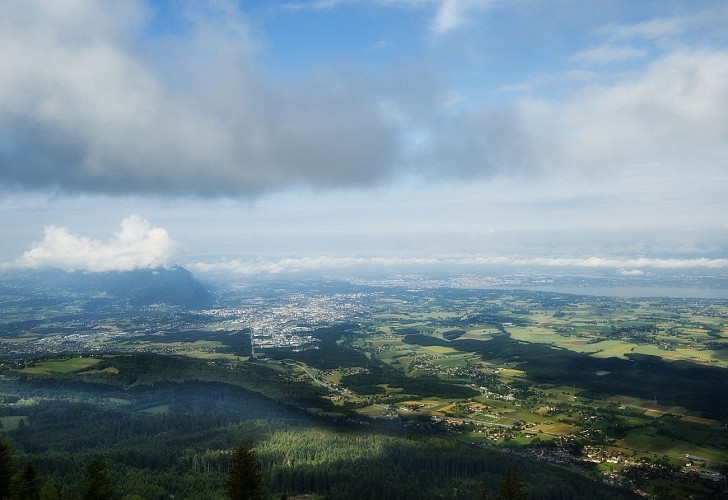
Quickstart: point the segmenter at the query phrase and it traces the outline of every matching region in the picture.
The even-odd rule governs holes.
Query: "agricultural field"
[[[652,299],[611,298],[528,291],[387,288],[362,291],[348,286],[311,298],[281,287],[269,300],[253,288],[248,295],[223,297],[232,305],[193,315],[174,310],[151,311],[137,318],[95,312],[84,317],[33,322],[17,317],[5,327],[0,348],[7,354],[0,362],[0,382],[57,380],[72,384],[101,383],[118,389],[93,396],[98,403],[148,418],[173,416],[191,403],[160,395],[142,402],[127,394],[144,380],[144,387],[188,380],[222,383],[232,376],[240,386],[320,418],[437,436],[604,475],[604,481],[646,491],[659,487],[694,494],[685,479],[728,472],[728,303],[719,300],[658,298]],[[28,409],[13,401],[0,419],[1,432],[15,432],[26,424]],[[707,482],[695,491],[714,493],[726,482]],[[155,368],[150,373],[142,361],[155,354]],[[125,364],[128,355],[137,361],[132,367]]]
[[[685,456],[697,456],[706,459],[697,466],[724,470],[728,461],[728,439],[725,435],[728,407],[723,394],[728,393],[728,334],[728,307],[721,303],[667,299],[644,300],[545,295],[529,292],[488,296],[488,292],[440,300],[438,310],[430,315],[422,311],[430,301],[409,293],[406,300],[376,304],[389,311],[364,319],[362,331],[349,345],[365,353],[368,362],[354,367],[357,375],[344,375],[344,369],[324,377],[343,402],[349,401],[361,417],[420,421],[473,442],[535,450],[559,446],[589,447],[591,460],[610,465],[609,474],[648,462],[666,463],[675,470],[695,466]],[[438,390],[437,383],[449,385],[450,389]],[[456,392],[470,390],[470,395],[455,396]]]
[[[27,364],[19,371],[26,374],[40,374],[69,373],[92,367],[101,360],[93,358],[76,357],[74,358],[64,359],[60,360],[58,359],[42,361]]]

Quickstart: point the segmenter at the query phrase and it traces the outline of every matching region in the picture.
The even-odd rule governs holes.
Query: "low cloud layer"
[[[322,189],[369,186],[402,177],[473,178],[526,173],[552,168],[595,171],[646,168],[656,175],[667,168],[688,169],[698,177],[704,165],[726,166],[728,125],[728,53],[719,48],[669,46],[642,69],[604,79],[602,85],[581,86],[558,102],[537,98],[516,98],[496,104],[456,104],[454,88],[420,70],[363,72],[320,69],[295,78],[271,78],[261,54],[260,40],[235,2],[183,2],[177,12],[185,29],[163,35],[152,33],[153,7],[141,0],[118,3],[112,0],[76,1],[11,0],[3,5],[0,27],[0,178],[3,187],[81,193],[225,196],[245,196],[301,186]],[[486,10],[503,2],[478,0],[375,2],[369,8],[402,7],[437,9],[432,29],[441,34],[461,26],[469,12]],[[643,32],[632,26],[611,26],[603,31],[603,43],[575,55],[573,61],[594,65],[637,58],[646,52],[629,44]],[[701,26],[708,18],[697,16],[677,35]],[[341,2],[322,2],[332,8]]]
[[[345,257],[320,256],[316,257],[286,258],[276,260],[264,259],[243,260],[237,259],[220,262],[191,264],[189,268],[202,275],[209,274],[246,276],[326,271],[354,271],[359,270],[400,272],[404,270],[426,270],[445,266],[449,269],[500,266],[509,266],[521,268],[578,268],[619,270],[623,276],[639,276],[644,274],[643,269],[668,270],[693,269],[728,269],[728,259],[711,259],[707,258],[685,259],[634,258],[615,258],[595,257],[573,258],[529,257],[518,258],[499,256],[473,256],[418,258],[390,257]]]
[[[116,233],[106,242],[72,234],[67,228],[54,226],[46,227],[44,239],[22,255],[16,264],[20,267],[31,268],[58,268],[70,271],[78,270],[91,272],[122,271],[157,268],[171,265],[177,253],[178,245],[164,229],[151,226],[148,221],[133,214],[121,222],[120,231]]]

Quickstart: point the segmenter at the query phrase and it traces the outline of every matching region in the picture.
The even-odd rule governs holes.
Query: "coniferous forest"
[[[174,498],[196,499],[239,498],[230,487],[241,449],[248,450],[247,466],[261,481],[254,494],[264,499],[308,493],[327,498],[477,498],[481,495],[497,495],[508,474],[517,473],[522,480],[520,491],[535,499],[626,498],[630,492],[590,481],[584,474],[511,454],[455,441],[434,428],[428,435],[413,431],[406,422],[377,423],[314,415],[300,408],[308,394],[295,390],[299,383],[276,378],[266,365],[249,363],[235,369],[187,358],[143,354],[107,357],[102,368],[63,376],[4,379],[4,417],[23,413],[17,429],[5,433],[0,450],[0,498],[86,499],[91,498],[159,499]],[[253,384],[266,389],[268,395],[250,390]],[[22,402],[33,398],[42,402],[25,407]],[[294,404],[280,402],[295,394]]]

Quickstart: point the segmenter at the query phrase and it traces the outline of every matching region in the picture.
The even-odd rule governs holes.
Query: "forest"
[[[227,498],[226,482],[235,448],[243,444],[254,452],[262,480],[263,497],[276,498],[308,493],[327,498],[476,498],[480,495],[496,494],[508,471],[516,471],[530,499],[603,498],[628,498],[630,492],[590,481],[588,471],[574,471],[482,446],[474,446],[448,438],[435,429],[424,435],[400,421],[376,422],[312,414],[301,408],[301,394],[294,402],[286,398],[286,386],[272,376],[269,383],[255,383],[282,398],[277,400],[246,388],[257,373],[271,375],[264,363],[245,363],[246,369],[232,370],[229,366],[180,357],[145,355],[106,356],[92,368],[64,375],[28,375],[13,377],[4,371],[1,418],[20,417],[16,429],[6,429],[3,445],[13,459],[4,469],[12,470],[17,482],[29,463],[37,472],[38,498],[85,499],[91,469],[100,469],[113,486],[112,498],[145,499],[179,498],[200,499]]]

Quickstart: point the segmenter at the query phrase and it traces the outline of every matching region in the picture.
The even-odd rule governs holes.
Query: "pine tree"
[[[230,465],[229,474],[226,485],[227,486],[228,496],[232,500],[244,500],[257,499],[262,497],[262,476],[260,472],[255,454],[252,450],[243,445],[235,449]]]
[[[102,455],[97,455],[86,467],[86,476],[83,487],[82,500],[112,500],[114,496],[113,484],[110,477],[108,459]]]
[[[51,478],[46,481],[41,488],[39,494],[39,500],[60,500],[58,489],[54,480]]]
[[[478,500],[491,500],[491,495],[490,491],[488,487],[485,483],[481,483],[478,487],[475,498]]]
[[[39,500],[39,496],[41,487],[40,477],[36,466],[31,462],[27,462],[18,473],[13,476],[12,484],[13,498],[20,500]]]
[[[524,483],[522,481],[519,473],[513,469],[509,469],[501,480],[499,484],[497,496],[497,500],[526,500],[529,496]]]
[[[12,456],[13,454],[13,450],[12,441],[7,438],[0,438],[0,500],[3,500],[11,498],[11,481],[13,474],[14,468]]]

